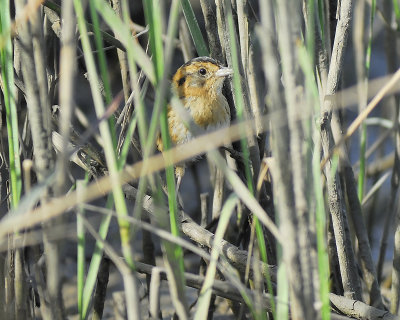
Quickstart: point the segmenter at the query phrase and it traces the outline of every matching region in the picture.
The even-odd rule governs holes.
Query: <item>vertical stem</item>
[[[48,96],[48,88],[45,58],[45,48],[43,34],[42,18],[38,7],[37,9],[30,13],[28,22],[21,25],[19,31],[19,38],[21,42],[22,71],[25,83],[27,103],[34,150],[36,172],[39,182],[43,182],[54,169],[54,163],[51,139],[51,121],[50,106]],[[64,316],[64,311],[61,293],[59,260],[60,256],[58,243],[53,241],[49,240],[49,233],[52,226],[58,223],[56,220],[45,224],[45,230],[43,234],[47,273],[47,288],[49,295],[51,308],[50,308],[52,319],[62,319]],[[24,10],[26,3],[24,0],[15,1],[17,17]],[[46,193],[41,200],[44,204],[54,190],[48,189]]]
[[[348,231],[349,230],[344,199],[338,173],[331,171],[332,166],[331,159],[325,168],[329,198],[329,207],[333,223],[333,227],[337,245],[337,249],[343,286],[345,292],[345,296],[357,300],[361,300],[361,292],[360,281],[356,269],[356,264],[351,242]],[[352,1],[348,0],[342,0],[336,29],[328,75],[324,95],[334,95],[338,90],[346,45],[352,13]],[[326,157],[335,144],[333,136],[335,135],[335,140],[339,140],[340,129],[337,112],[335,112],[335,104],[334,99],[326,99],[323,105],[321,126],[323,151]],[[341,155],[345,154],[342,149]]]

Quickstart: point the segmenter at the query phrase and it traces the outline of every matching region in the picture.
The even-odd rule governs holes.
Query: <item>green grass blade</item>
[[[200,29],[196,18],[194,12],[192,8],[189,0],[181,0],[181,4],[184,15],[190,32],[196,49],[199,56],[209,56],[209,51],[203,37],[202,33]]]
[[[12,47],[10,28],[11,29],[9,0],[1,0],[0,3],[1,10],[0,11],[0,32],[2,39],[4,42],[0,49],[1,69],[1,73],[3,85],[3,91],[5,104],[8,142],[9,149],[10,173],[11,204],[12,208],[16,208],[20,200],[22,187],[21,174],[21,167],[19,151],[18,128],[18,117],[15,102],[14,91],[15,93]]]
[[[267,250],[266,247],[263,229],[262,226],[257,217],[254,216],[253,219],[255,219],[255,228],[257,240],[257,243],[259,248],[261,259],[264,263],[268,264]],[[265,278],[267,285],[267,290],[271,297],[270,304],[271,302],[271,310],[274,317],[275,319],[276,317],[276,308],[274,298],[273,300],[274,295],[272,283],[271,278],[269,273],[267,271]]]
[[[325,31],[326,26],[325,15],[325,7],[324,0],[318,0],[318,10],[319,24],[321,35],[322,43],[325,43],[325,36],[326,38]]]
[[[318,264],[318,268],[320,284],[320,298],[322,303],[321,312],[321,318],[324,320],[330,320],[330,302],[329,297],[330,289],[329,280],[330,276],[329,265],[329,259],[327,249],[326,224],[325,200],[323,192],[323,187],[320,166],[320,158],[321,150],[319,142],[320,136],[319,130],[315,127],[315,145],[313,157],[313,170],[314,188],[316,204],[316,228],[317,244]]]
[[[85,270],[86,266],[85,261],[85,243],[86,245],[85,236],[85,230],[82,218],[84,214],[84,209],[81,207],[79,207],[77,217],[77,279],[77,300],[78,312],[80,319],[84,319],[83,310],[83,295],[85,279]],[[86,186],[87,182],[88,175],[86,174],[86,180],[78,180],[76,184],[78,195],[83,195],[85,186]]]
[[[393,0],[393,8],[395,13],[396,19],[398,26],[399,29],[400,21],[400,10],[399,1],[397,0]]]

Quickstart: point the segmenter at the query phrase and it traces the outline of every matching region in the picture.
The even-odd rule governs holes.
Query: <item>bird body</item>
[[[207,132],[215,130],[222,127],[228,126],[230,122],[230,113],[229,106],[224,96],[218,97],[214,100],[205,99],[204,97],[191,97],[185,99],[184,107],[187,108],[195,124]],[[178,114],[169,106],[167,115],[169,126],[169,131],[173,144],[181,144],[186,142],[193,138],[193,137],[190,131],[185,125]]]
[[[190,114],[195,124],[207,132],[230,125],[230,111],[229,106],[225,97],[222,93],[222,89],[225,78],[233,73],[231,69],[224,67],[212,58],[206,57],[199,57],[191,60],[183,65],[177,70],[172,79],[172,89],[178,96],[183,106]],[[176,145],[185,143],[192,139],[193,136],[176,110],[169,105],[167,112],[168,125],[171,141]],[[177,166],[176,173],[179,183],[184,171],[183,166]],[[160,136],[157,141],[157,146],[160,151],[164,151],[161,138]]]
[[[213,59],[206,57],[199,57],[191,60],[180,67],[176,72],[172,79],[172,89],[178,96],[184,108],[188,110],[195,124],[207,132],[226,126],[230,125],[230,111],[229,106],[225,97],[222,93],[222,89],[225,78],[232,74],[232,70],[221,66],[220,64]],[[169,104],[167,113],[169,132],[171,139],[174,144],[181,144],[186,142],[193,138],[193,137],[176,110],[175,111]],[[159,138],[157,142],[160,151],[162,151],[162,144]]]

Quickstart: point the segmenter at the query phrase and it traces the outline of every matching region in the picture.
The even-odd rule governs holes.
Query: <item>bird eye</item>
[[[207,72],[205,68],[200,68],[202,69],[198,69],[200,70],[198,71],[200,75],[204,76],[204,74],[205,76]]]

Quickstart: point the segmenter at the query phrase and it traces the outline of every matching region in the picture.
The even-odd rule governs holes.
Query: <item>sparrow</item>
[[[214,59],[207,57],[197,57],[182,65],[176,72],[172,78],[172,90],[179,98],[183,106],[189,113],[194,123],[206,132],[210,132],[223,127],[229,126],[231,120],[230,109],[227,101],[222,92],[222,87],[227,76],[233,75],[233,70],[223,66]],[[194,137],[176,110],[168,104],[167,115],[168,127],[171,140],[174,145],[179,145],[185,143],[194,138]],[[177,190],[178,190],[184,171],[184,165],[180,164],[175,167],[175,173],[177,180]],[[157,147],[162,153],[163,145],[160,135],[157,140]]]

